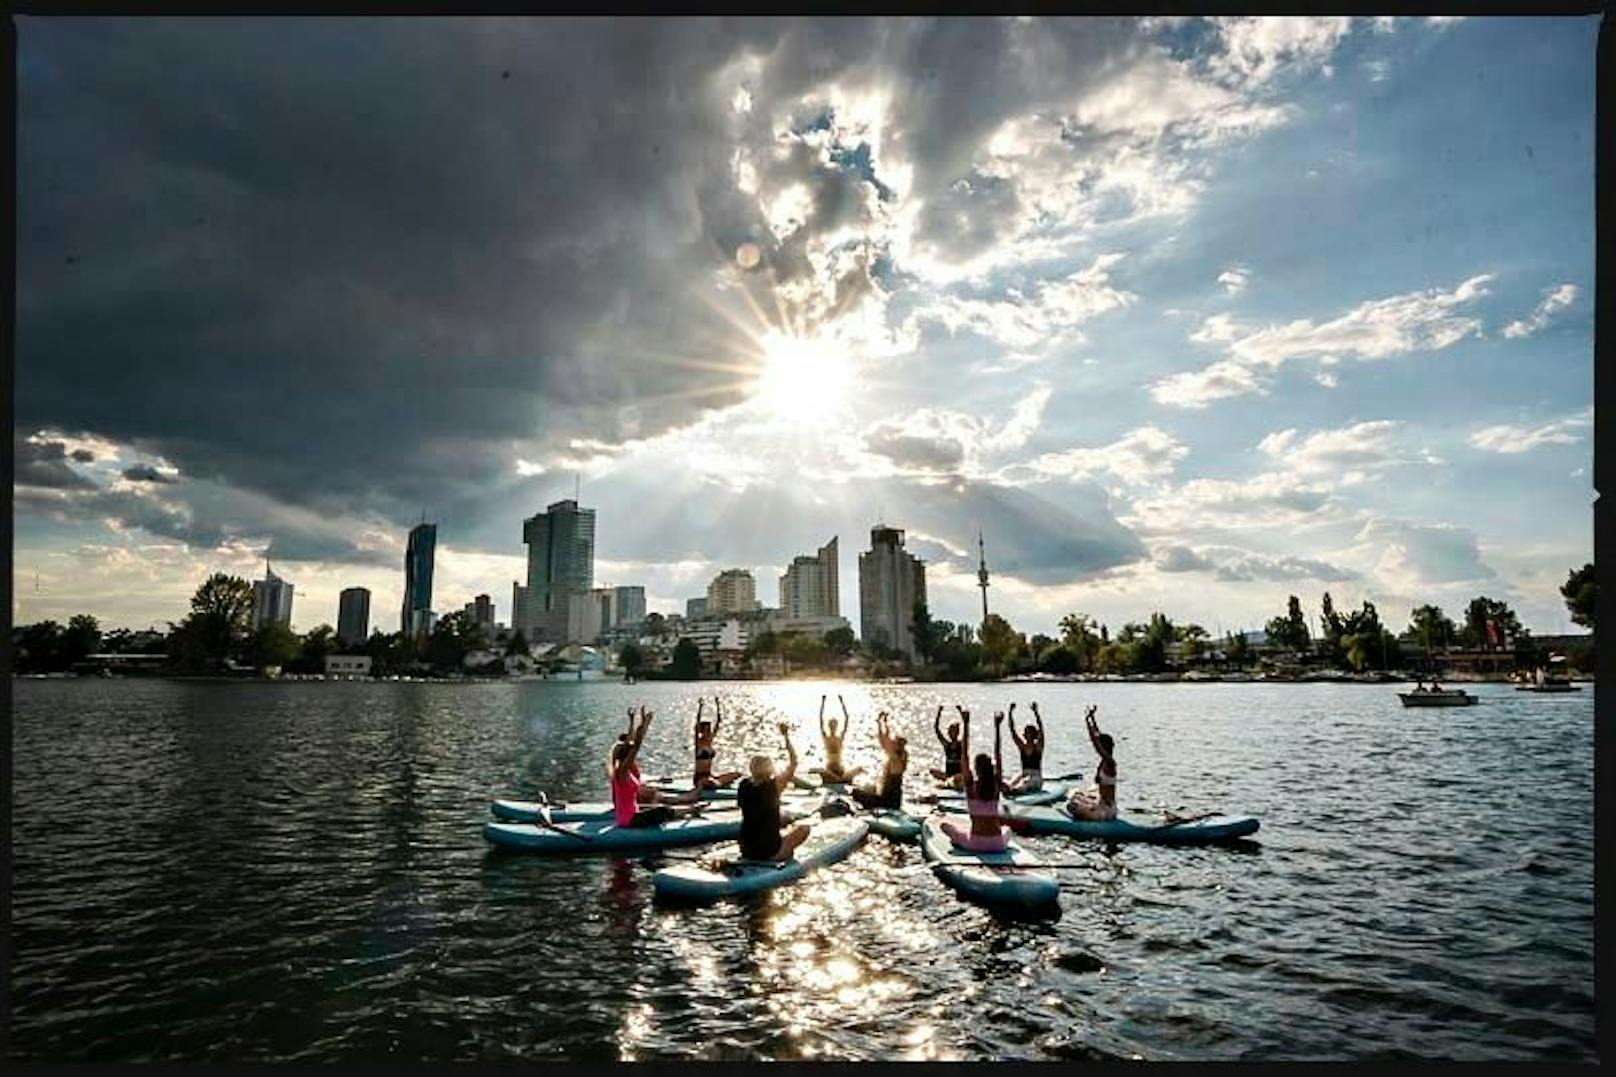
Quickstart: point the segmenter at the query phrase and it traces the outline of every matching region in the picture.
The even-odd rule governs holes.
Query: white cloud
[[[993,479],[1011,485],[1023,485],[1059,479],[1078,480],[1108,473],[1127,483],[1140,484],[1165,478],[1188,453],[1188,449],[1170,434],[1154,426],[1147,425],[1130,431],[1114,442],[1097,448],[1079,448],[1053,453],[1046,453],[1030,460],[1014,463],[1001,470]]]
[[[1427,584],[1454,583],[1493,578],[1495,571],[1482,562],[1476,532],[1447,524],[1423,525],[1404,520],[1374,517],[1365,523],[1356,539],[1367,552],[1380,551],[1373,570],[1380,579],[1394,587],[1412,589]]]
[[[1221,361],[1198,371],[1175,374],[1154,382],[1150,387],[1152,395],[1158,403],[1199,410],[1220,399],[1253,393],[1266,394],[1266,390],[1249,369],[1237,363]]]
[[[1481,322],[1460,312],[1460,308],[1488,294],[1486,286],[1492,276],[1483,274],[1466,280],[1450,291],[1431,289],[1365,302],[1324,324],[1301,318],[1286,324],[1256,328],[1241,326],[1227,315],[1212,315],[1190,338],[1191,342],[1223,345],[1229,356],[1197,372],[1185,372],[1160,379],[1149,386],[1157,402],[1192,408],[1203,407],[1212,400],[1261,391],[1265,385],[1255,372],[1261,368],[1273,369],[1289,361],[1311,359],[1327,366],[1347,358],[1370,361],[1421,351],[1439,351],[1481,331]]]
[[[1141,532],[1159,535],[1179,535],[1194,531],[1253,530],[1295,527],[1318,520],[1332,504],[1332,484],[1308,481],[1290,473],[1266,472],[1244,480],[1194,479],[1167,491],[1134,501],[1128,513],[1118,517],[1122,523]]]
[[[1485,451],[1506,454],[1520,454],[1545,445],[1573,444],[1583,440],[1585,431],[1591,427],[1593,419],[1592,407],[1571,415],[1536,426],[1500,424],[1483,428],[1472,433],[1468,440],[1472,447]]]
[[[1545,291],[1544,296],[1528,319],[1512,321],[1501,331],[1506,338],[1517,339],[1531,335],[1546,327],[1553,314],[1570,306],[1579,294],[1579,289],[1575,284],[1565,283]]]
[[[1137,296],[1111,286],[1109,268],[1123,257],[1114,253],[1099,255],[1091,265],[1058,281],[1040,283],[1030,298],[1013,291],[1007,300],[993,301],[942,296],[916,313],[920,319],[940,321],[952,333],[964,328],[1021,353],[1047,350],[1057,345],[1083,339],[1076,327],[1095,316],[1132,304]]]
[[[1342,37],[1350,31],[1352,19],[1346,16],[1278,17],[1239,16],[1212,20],[1225,48],[1224,53],[1210,60],[1209,67],[1224,82],[1247,89],[1259,87],[1283,71],[1307,71],[1322,67]]]
[[[1217,282],[1225,287],[1226,291],[1231,295],[1239,293],[1244,290],[1249,280],[1249,270],[1239,266],[1232,266],[1223,270],[1217,278]]]
[[[1363,421],[1343,428],[1321,430],[1302,436],[1293,428],[1271,433],[1259,442],[1258,449],[1294,473],[1306,476],[1334,477],[1357,471],[1376,471],[1397,465],[1431,459],[1406,453],[1398,444],[1404,425],[1396,420]]]

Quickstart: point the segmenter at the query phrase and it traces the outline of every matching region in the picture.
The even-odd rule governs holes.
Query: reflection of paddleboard
[[[969,899],[984,905],[1032,910],[1058,906],[1059,882],[1055,872],[1044,866],[1037,856],[1023,848],[1012,838],[1004,852],[975,852],[959,848],[941,828],[942,818],[931,815],[922,824],[921,841],[923,854],[941,880]]]
[[[912,843],[920,836],[921,822],[917,817],[898,809],[877,809],[867,816],[870,830],[892,841],[902,843]]]
[[[653,877],[657,896],[692,900],[708,900],[769,890],[795,881],[814,869],[842,860],[862,842],[867,834],[868,824],[860,818],[844,817],[816,823],[792,859],[783,861],[753,861],[732,859],[709,865],[686,863],[659,869]]]

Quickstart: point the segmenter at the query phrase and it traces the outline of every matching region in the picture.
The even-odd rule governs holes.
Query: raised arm
[[[824,712],[827,696],[822,695],[819,708],[818,723],[822,737],[826,736],[826,731],[823,713]]]
[[[1090,704],[1085,714],[1085,723],[1093,746],[1098,754],[1104,755],[1098,740],[1099,730],[1095,716],[1097,705]]]
[[[886,712],[878,712],[876,722],[878,742],[884,751],[890,751],[892,745],[891,736],[888,724],[888,716]]]
[[[947,743],[942,731],[941,723],[944,707],[939,704],[934,720],[934,732],[938,740],[942,743]]]
[[[722,717],[721,710],[721,703],[715,694],[715,716],[712,728],[712,740],[716,742],[718,735]]]
[[[788,763],[786,768],[776,779],[777,788],[782,792],[789,788],[795,777],[798,764],[798,757],[790,736],[790,728],[788,723],[781,722],[778,727],[783,736],[788,756]]]
[[[972,759],[969,746],[970,724],[970,713],[963,708],[956,706],[962,718],[961,749],[961,762],[963,778],[968,789],[973,778]]]
[[[693,745],[699,746],[700,740],[700,735],[699,728],[701,723],[704,704],[704,699],[698,699],[698,708],[692,728]]]
[[[640,722],[633,735],[630,745],[629,758],[635,758],[642,744],[654,713],[648,711],[642,706],[640,710]]]
[[[838,693],[838,701],[842,712],[844,716],[844,723],[842,729],[842,735],[845,738],[850,728],[851,719],[842,696]]]
[[[994,766],[1000,792],[1008,792],[1009,789],[1004,777],[1004,771],[1002,755],[1002,742],[1001,729],[1006,716],[1000,712],[995,714],[994,741]]]
[[[1013,701],[1010,705],[1009,716],[1010,731],[1013,740],[1018,750],[1026,751],[1026,746],[1019,734],[1014,721],[1014,712],[1016,704]],[[996,725],[996,738],[997,736],[997,723]]]
[[[1035,702],[1030,705],[1035,716],[1037,727],[1039,731],[1039,738],[1041,744],[1046,742],[1044,725],[1039,711],[1038,704]]]

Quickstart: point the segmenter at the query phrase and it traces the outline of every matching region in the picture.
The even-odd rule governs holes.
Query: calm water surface
[[[1390,686],[1185,684],[934,686],[542,683],[473,685],[15,680],[12,1057],[43,1060],[350,1060],[752,1058],[1593,1059],[1593,692],[1547,697],[1483,685],[1475,708],[1404,711]],[[928,727],[937,704],[962,702],[984,718],[996,707],[1038,700],[1050,725],[1046,774],[1094,766],[1080,718],[1088,701],[1117,740],[1124,812],[1224,810],[1261,816],[1260,842],[1247,849],[1177,849],[1031,838],[1029,844],[1064,869],[1061,917],[1041,924],[1004,921],[956,898],[922,866],[918,850],[873,838],[846,862],[750,903],[675,910],[652,902],[652,859],[549,859],[491,853],[480,834],[491,795],[604,796],[603,757],[632,703],[658,712],[644,753],[647,771],[685,771],[696,695],[721,691],[727,703],[718,764],[739,767],[750,748],[775,749],[771,722],[790,717],[806,732],[826,688],[842,692],[855,717],[849,757],[875,766],[874,708],[893,709],[911,738],[911,780],[941,759]],[[809,766],[820,758],[816,736],[798,736]]]

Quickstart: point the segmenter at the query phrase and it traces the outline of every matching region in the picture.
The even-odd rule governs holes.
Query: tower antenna
[[[581,485],[581,472],[575,472],[575,493],[574,502],[578,501],[580,495]]]
[[[982,532],[979,528],[979,552],[980,556],[978,578],[978,584],[982,594],[982,617],[985,624],[988,616],[987,590],[989,586],[989,575],[985,559],[985,545]]]

